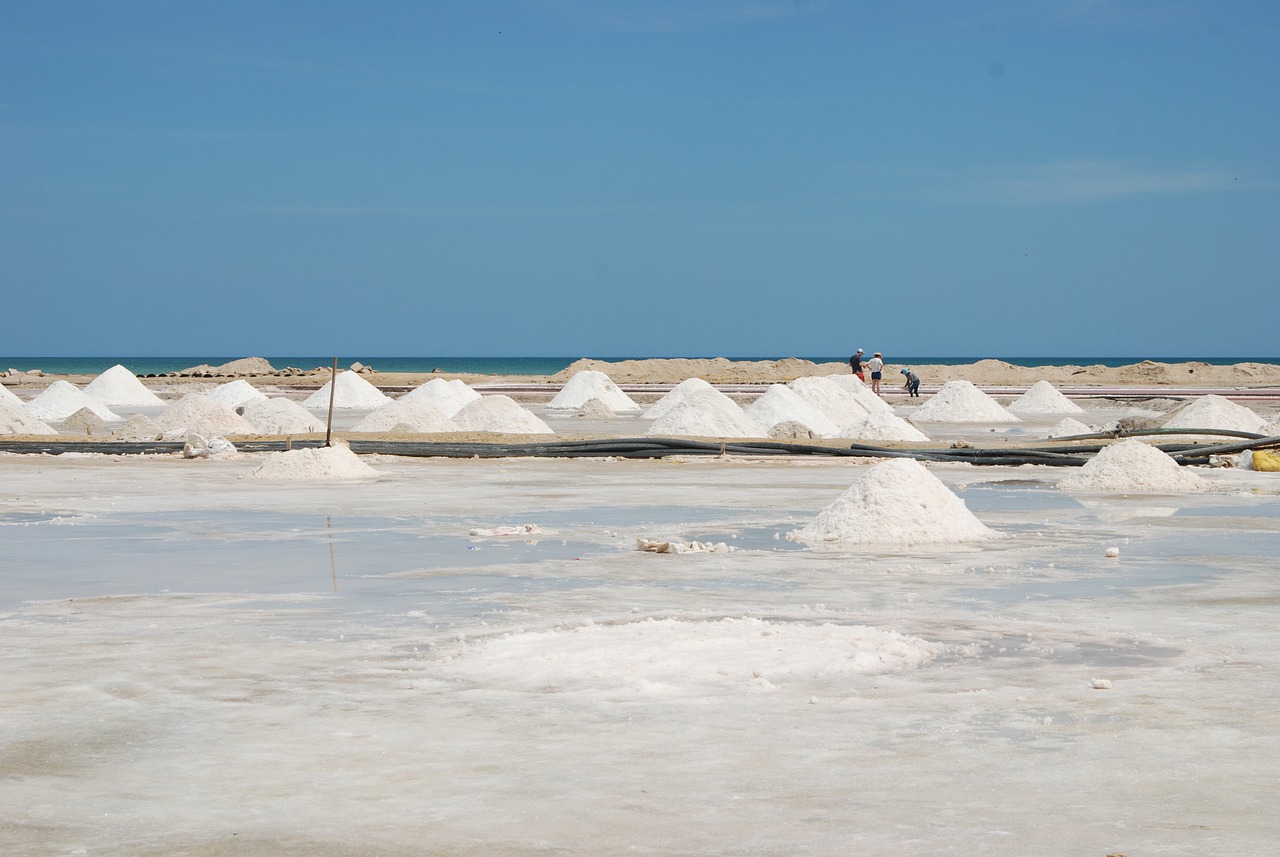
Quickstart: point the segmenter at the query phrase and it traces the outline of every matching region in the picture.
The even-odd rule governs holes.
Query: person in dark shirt
[[[861,380],[865,381],[862,359],[864,353],[863,349],[859,348],[854,355],[850,357],[849,362],[853,373]]]
[[[908,367],[903,367],[900,372],[907,378],[903,388],[907,390],[910,397],[919,397],[920,378]]]

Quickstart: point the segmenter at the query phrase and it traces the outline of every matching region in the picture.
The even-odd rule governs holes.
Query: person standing
[[[863,366],[863,349],[859,348],[854,355],[850,357],[849,361],[853,374],[857,376],[860,380],[865,381]]]
[[[904,389],[906,389],[910,397],[919,397],[920,378],[908,367],[903,367],[900,372],[907,378],[904,384]]]
[[[880,392],[882,372],[884,364],[881,353],[876,352],[871,359],[867,363],[867,367],[871,374],[872,391],[878,395]]]

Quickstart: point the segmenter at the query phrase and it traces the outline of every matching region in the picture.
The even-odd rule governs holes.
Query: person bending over
[[[903,386],[907,391],[910,397],[919,397],[920,378],[908,367],[901,368],[901,373],[905,376],[906,380]]]

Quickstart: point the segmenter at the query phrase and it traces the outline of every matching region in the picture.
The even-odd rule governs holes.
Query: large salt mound
[[[0,399],[0,434],[17,435],[57,435],[58,431],[27,412],[24,406],[20,404],[15,405],[6,399]]]
[[[110,407],[133,408],[163,406],[164,401],[147,389],[137,377],[123,365],[117,364],[99,375],[83,388],[83,392],[88,396]]]
[[[645,434],[652,436],[680,436],[726,438],[757,438],[765,435],[757,424],[734,402],[719,391],[712,389],[687,394],[668,412],[654,421]]]
[[[444,415],[451,418],[465,406],[480,399],[481,395],[459,379],[448,380],[441,378],[435,378],[410,391],[400,398],[399,401],[425,401],[431,403]]]
[[[834,375],[826,376],[829,381],[834,383],[854,396],[868,413],[887,412],[892,412],[892,407],[885,400],[875,393],[855,375]]]
[[[281,435],[315,433],[326,431],[326,424],[296,402],[283,397],[274,397],[251,401],[244,406],[244,418],[250,422],[259,433],[271,435]]]
[[[204,394],[209,398],[233,410],[254,401],[265,401],[268,397],[254,386],[243,380],[238,379],[223,384]]]
[[[147,416],[143,414],[136,414],[112,431],[110,436],[114,439],[132,441],[148,441],[157,440],[163,433],[163,429]]]
[[[1000,535],[980,522],[957,496],[915,459],[902,458],[884,461],[873,466],[834,502],[822,510],[812,522],[788,537],[815,546],[853,544],[947,544],[982,541]]]
[[[1047,438],[1052,439],[1094,433],[1095,431],[1092,427],[1070,417],[1065,417],[1051,428],[1047,434]]]
[[[334,388],[333,405],[334,409],[375,409],[388,403],[392,400],[355,372],[345,371],[338,374],[335,380],[326,383],[302,403],[305,408],[327,410],[330,405],[330,390]]]
[[[939,391],[912,414],[912,420],[919,422],[970,422],[993,423],[1020,422],[1019,418],[1012,414],[966,379],[946,382]]]
[[[766,436],[775,425],[786,422],[796,422],[805,426],[821,437],[829,437],[839,432],[839,427],[820,410],[787,386],[775,384],[769,386],[765,393],[743,410],[759,427],[761,436]]]
[[[465,406],[453,416],[453,420],[460,431],[520,434],[554,434],[554,430],[535,415],[506,395],[487,395]]]
[[[367,465],[344,444],[339,443],[329,447],[296,449],[271,454],[264,463],[250,474],[253,478],[280,481],[340,480],[372,478],[378,476],[377,471]]]
[[[22,399],[10,391],[2,385],[0,385],[0,402],[4,402],[13,405],[21,406],[23,403]]]
[[[892,441],[908,441],[913,442],[930,441],[929,437],[907,421],[892,413],[881,412],[869,415],[846,426],[840,430],[836,437],[861,440]]]
[[[1164,423],[1164,428],[1195,428],[1229,430],[1257,433],[1262,433],[1267,421],[1250,409],[1217,395],[1204,395],[1175,413]],[[1222,436],[1202,435],[1180,437],[1179,440],[1203,440],[1222,443],[1231,442],[1231,438]]]
[[[1048,381],[1040,379],[1021,396],[1007,407],[1010,412],[1020,415],[1063,414],[1081,414],[1085,410],[1070,400]]]
[[[205,435],[233,435],[256,434],[256,429],[250,422],[233,411],[201,394],[189,393],[160,413],[155,419],[155,423],[166,432],[178,430]]]
[[[1094,491],[1112,493],[1143,491],[1170,493],[1197,492],[1205,489],[1208,485],[1201,477],[1185,469],[1164,452],[1137,439],[1128,439],[1106,447],[1077,471],[1060,480],[1057,486],[1063,490]]]
[[[732,402],[728,397],[718,391],[708,382],[698,377],[690,377],[677,384],[666,394],[647,409],[642,415],[645,419],[656,420],[664,416],[685,402],[688,397],[695,393],[707,391],[713,392]]]
[[[402,398],[385,405],[362,418],[351,430],[355,432],[388,432],[398,425],[403,424],[415,433],[438,433],[458,431],[458,426],[441,412],[433,403],[424,399],[414,400],[406,400]]]
[[[87,408],[104,421],[117,421],[122,419],[101,402],[88,396],[73,384],[64,380],[57,380],[25,405],[27,410],[35,418],[48,422],[62,422],[81,409]]]
[[[551,409],[576,410],[592,399],[599,399],[613,411],[619,413],[640,411],[640,407],[617,386],[605,373],[592,370],[576,372],[546,407]]]
[[[874,410],[858,396],[836,381],[833,376],[811,376],[797,379],[786,385],[803,399],[818,409],[836,426],[845,426],[862,419],[873,413],[891,413],[891,410]],[[873,392],[869,394],[880,401]]]

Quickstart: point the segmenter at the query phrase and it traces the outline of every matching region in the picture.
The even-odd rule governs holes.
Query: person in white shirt
[[[882,372],[884,364],[881,353],[876,352],[871,360],[867,361],[867,368],[870,372],[871,376],[872,391],[877,394],[880,394],[880,389],[882,377]]]

